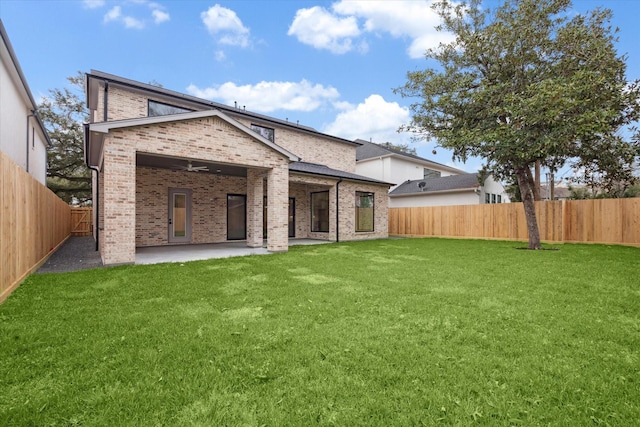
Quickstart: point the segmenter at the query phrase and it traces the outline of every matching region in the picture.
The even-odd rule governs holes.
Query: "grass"
[[[414,425],[636,425],[640,417],[640,248],[593,245],[561,245],[559,251],[520,251],[516,242],[416,239],[373,241],[293,247],[285,254],[146,266],[127,266],[70,273],[31,275],[0,309],[0,425],[97,425],[199,425],[203,426]]]

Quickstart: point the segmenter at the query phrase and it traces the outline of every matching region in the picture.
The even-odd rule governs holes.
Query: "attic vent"
[[[418,183],[418,187],[419,187],[421,191],[424,191],[425,185],[426,187],[426,182],[424,181],[422,181]]]

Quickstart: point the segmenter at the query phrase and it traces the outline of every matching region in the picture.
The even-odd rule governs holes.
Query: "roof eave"
[[[360,179],[346,177],[342,177],[337,175],[330,174],[326,174],[314,172],[305,172],[293,170],[290,170],[290,173],[303,175],[310,176],[319,176],[331,178],[337,181],[342,180],[342,181],[361,182],[365,182],[371,184],[379,185],[383,185],[389,187],[395,184],[392,184],[376,180]]]

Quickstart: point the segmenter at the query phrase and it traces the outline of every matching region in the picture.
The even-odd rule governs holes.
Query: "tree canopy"
[[[84,162],[84,133],[83,122],[88,121],[88,111],[82,98],[67,87],[62,89],[51,89],[48,96],[43,98],[38,107],[38,111],[49,134],[53,146],[48,149],[47,164],[47,186],[62,199],[69,203],[86,204],[91,201],[91,173]],[[76,75],[67,78],[73,87],[84,90],[84,78],[81,72]]]
[[[426,59],[439,66],[407,73],[408,82],[395,91],[406,97],[418,98],[411,106],[412,120],[400,129],[416,133],[417,138],[436,139],[439,145],[452,150],[454,158],[464,161],[470,156],[483,157],[485,170],[500,179],[517,181],[524,204],[531,249],[541,248],[532,191],[533,179],[531,169],[537,161],[555,170],[571,161],[582,167],[588,165],[606,173],[624,175],[637,153],[638,141],[626,141],[615,132],[638,119],[639,83],[626,81],[625,57],[617,54],[614,44],[616,30],[609,26],[611,11],[597,9],[585,15],[569,16],[570,0],[510,0],[494,10],[482,7],[480,0],[458,3],[442,0],[433,5],[444,23],[437,29],[453,33],[455,41],[427,51]]]

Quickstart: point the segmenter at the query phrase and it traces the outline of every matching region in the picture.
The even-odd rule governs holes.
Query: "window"
[[[502,196],[500,195],[489,193],[485,193],[485,203],[487,204],[491,204],[502,203]]]
[[[329,194],[328,190],[323,192],[319,192],[311,193],[311,232],[329,232]]]
[[[275,137],[275,133],[274,129],[261,126],[255,124],[251,124],[251,129],[266,139],[272,142],[274,142]]]
[[[192,110],[159,102],[150,100],[148,102],[148,117],[176,114],[190,112],[194,110]]]
[[[374,231],[374,193],[366,192],[356,192],[355,209],[355,216],[356,232],[367,232]]]
[[[424,168],[423,171],[423,178],[425,179],[432,178],[441,177],[441,172],[439,171],[433,170],[428,168]]]

